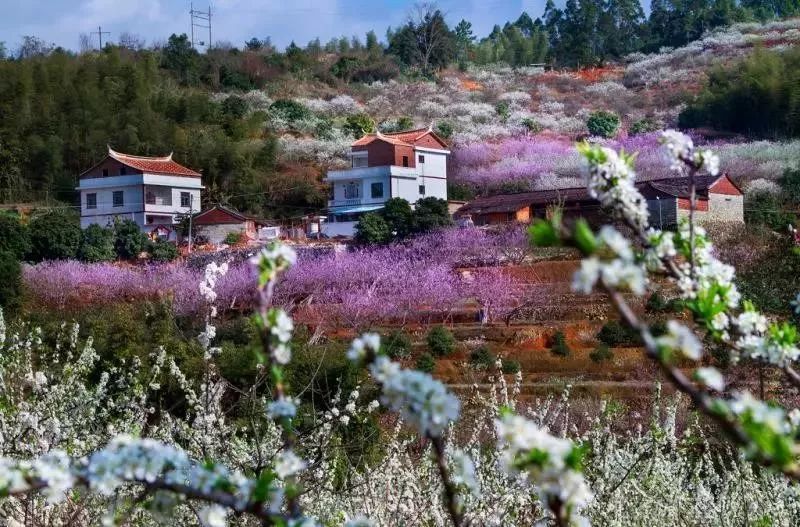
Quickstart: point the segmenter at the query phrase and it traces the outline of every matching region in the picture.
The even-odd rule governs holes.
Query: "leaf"
[[[555,228],[551,223],[537,218],[529,228],[528,231],[531,244],[538,247],[551,247],[560,245],[560,238]]]
[[[599,244],[591,228],[588,224],[585,219],[581,218],[576,223],[573,235],[575,243],[580,250],[587,256],[593,254],[597,249]]]

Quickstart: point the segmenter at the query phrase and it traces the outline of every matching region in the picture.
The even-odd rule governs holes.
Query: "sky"
[[[324,42],[333,37],[358,35],[363,41],[365,32],[374,29],[382,41],[388,27],[402,25],[417,2],[413,0],[217,0],[211,3],[212,17],[212,41],[229,42],[238,47],[252,37],[271,37],[273,43],[282,49],[293,40],[299,45],[304,45],[317,36]],[[24,35],[33,35],[56,45],[75,50],[79,47],[79,35],[98,31],[98,26],[111,35],[103,35],[103,40],[115,42],[123,32],[136,34],[149,44],[166,40],[173,33],[190,33],[189,1],[175,0],[0,0],[0,39],[10,51],[15,50]],[[472,22],[474,33],[481,38],[489,33],[493,25],[516,19],[523,10],[535,18],[543,12],[545,0],[439,0],[435,3],[444,12],[451,27],[463,18]],[[194,0],[194,9],[208,10],[208,0]],[[207,40],[207,29],[197,29],[204,34],[195,40]],[[98,37],[93,34],[95,44]]]

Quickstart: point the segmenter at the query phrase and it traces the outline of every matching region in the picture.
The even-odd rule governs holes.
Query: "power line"
[[[99,25],[97,31],[92,32],[89,34],[94,35],[98,35],[99,43],[99,48],[97,48],[101,50],[103,49],[103,45],[102,38],[103,40],[103,35],[109,35],[109,37],[111,33],[107,31],[102,31],[101,25],[100,27]]]
[[[211,47],[212,42],[211,23],[211,7],[209,6],[207,11],[194,10],[193,4],[190,4],[190,21],[191,43],[192,47],[195,47],[195,28],[206,29],[208,30],[208,39],[207,43],[200,41],[199,44],[201,46],[206,45],[207,49]]]

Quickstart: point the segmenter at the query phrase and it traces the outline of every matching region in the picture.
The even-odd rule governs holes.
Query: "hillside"
[[[612,110],[622,118],[622,146],[651,149],[647,139],[626,139],[632,128],[674,126],[684,103],[704,85],[709,67],[746,56],[757,46],[781,50],[792,46],[800,37],[800,21],[793,19],[765,24],[740,24],[713,32],[683,47],[651,55],[633,54],[617,64],[578,70],[511,67],[499,63],[444,69],[427,79],[399,69],[397,63],[374,46],[358,51],[358,68],[339,78],[331,74],[346,54],[289,50],[283,55],[254,45],[247,49],[215,49],[207,55],[197,55],[183,38],[174,36],[163,49],[134,49],[113,46],[77,55],[57,50],[19,60],[0,60],[0,162],[4,168],[0,180],[0,202],[73,203],[76,175],[102,157],[108,144],[121,151],[147,155],[174,152],[177,160],[204,173],[206,203],[227,203],[242,210],[268,217],[291,217],[323,207],[328,193],[320,181],[326,169],[342,165],[351,139],[376,126],[383,131],[431,125],[454,144],[452,197],[461,198],[484,192],[573,185],[578,174],[576,155],[568,151],[572,141],[586,131],[586,119],[593,110]],[[740,139],[719,149],[725,159],[736,157],[734,176],[748,179],[777,177],[799,148],[793,144],[758,144],[743,146]]]

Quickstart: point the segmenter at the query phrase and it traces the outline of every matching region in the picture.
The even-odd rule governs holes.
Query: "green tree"
[[[193,47],[186,33],[179,35],[171,34],[166,45],[162,50],[161,55],[162,60],[161,63],[162,67],[175,73],[180,81],[185,84],[193,84],[197,81],[198,53]]]
[[[92,224],[82,231],[82,238],[78,253],[79,258],[84,261],[91,262],[109,261],[114,259],[116,255],[114,245],[114,238],[115,234],[113,229],[103,227],[97,224]]]
[[[455,339],[451,331],[443,326],[435,326],[429,330],[426,339],[428,348],[433,355],[439,357],[449,356],[453,351],[455,347]]]
[[[0,212],[0,251],[8,251],[15,255],[17,259],[22,259],[30,250],[30,237],[27,227],[21,223],[19,217],[15,215]]]
[[[416,362],[416,369],[423,372],[427,373],[431,373],[435,370],[436,361],[434,357],[429,353],[424,353],[419,356]]]
[[[169,262],[175,260],[178,256],[178,250],[176,245],[172,242],[158,238],[156,240],[149,243],[148,251],[150,259],[157,262]]]
[[[0,305],[6,313],[16,311],[20,304],[21,292],[22,287],[21,280],[21,266],[17,256],[13,252],[6,250],[0,250],[0,276],[2,276],[2,280],[0,280]]]
[[[388,225],[393,237],[398,238],[403,238],[412,232],[413,212],[408,201],[401,198],[391,198],[384,203],[384,207],[381,211],[382,216]]]
[[[456,37],[445,22],[443,14],[438,9],[426,8],[420,10],[415,19],[410,20],[398,30],[390,35],[388,52],[398,57],[405,65],[417,67],[427,73],[437,71],[447,66],[455,57],[457,45]]]
[[[566,341],[566,337],[563,331],[559,330],[554,334],[551,349],[551,353],[558,356],[563,357],[567,357],[571,354],[571,350]]]
[[[114,249],[117,256],[122,259],[133,259],[138,257],[145,249],[148,243],[148,238],[141,230],[135,221],[129,219],[125,219],[114,223]]]
[[[362,216],[355,227],[355,240],[360,243],[370,245],[387,243],[392,240],[393,236],[389,225],[386,221],[380,214],[372,213],[367,213]]]
[[[375,132],[375,122],[370,116],[364,113],[349,115],[346,119],[343,129],[355,138],[359,138],[367,134]]]
[[[599,110],[591,113],[587,121],[587,129],[591,135],[607,138],[611,138],[616,135],[620,125],[620,118],[615,113],[603,110]]]
[[[433,197],[426,197],[417,201],[412,217],[413,232],[418,233],[428,232],[440,228],[452,225],[453,223],[449,213],[447,201]]]
[[[55,210],[33,218],[29,225],[30,240],[31,244],[30,257],[33,261],[69,259],[74,259],[77,255],[82,236],[81,230],[77,218],[73,213]]]

